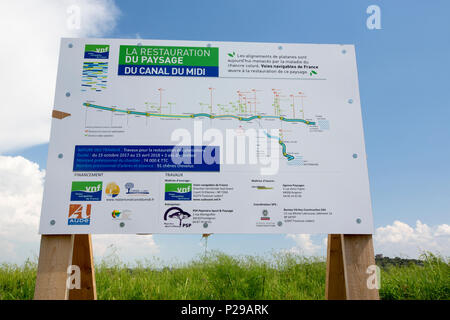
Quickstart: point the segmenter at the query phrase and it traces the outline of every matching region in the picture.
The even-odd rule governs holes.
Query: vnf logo
[[[70,201],[101,201],[102,191],[102,181],[92,181],[88,182],[84,181],[72,181],[71,196]]]
[[[110,182],[112,183],[108,183],[106,187],[105,192],[108,196],[114,198],[118,196],[120,192],[120,187],[114,182]]]
[[[84,58],[87,59],[108,59],[109,57],[109,45],[95,45],[87,44],[85,45],[85,49]]]
[[[165,186],[165,200],[168,201],[181,201],[192,200],[192,184],[188,183],[166,183]]]
[[[367,18],[366,23],[366,25],[369,30],[380,29],[381,29],[381,10],[379,6],[377,5],[369,5],[371,6],[367,7],[366,13],[371,15]]]
[[[69,210],[68,221],[68,225],[89,225],[90,223],[91,211],[91,204],[87,204],[85,207],[81,204],[70,204]]]
[[[190,227],[192,223],[181,223],[184,222],[182,221],[191,217],[191,214],[188,213],[182,210],[181,208],[177,207],[172,207],[168,209],[167,209],[164,215],[164,220],[166,221],[169,219],[178,219],[179,223],[178,227]]]

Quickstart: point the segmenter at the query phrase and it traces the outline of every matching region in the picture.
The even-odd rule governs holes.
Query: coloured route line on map
[[[148,117],[171,118],[191,118],[204,117],[212,119],[228,118],[232,118],[241,121],[249,121],[257,119],[278,119],[282,121],[289,122],[299,122],[303,123],[307,125],[315,125],[315,122],[310,121],[302,119],[287,118],[282,116],[264,115],[255,115],[247,117],[232,115],[216,115],[205,113],[196,113],[188,115],[182,115],[166,114],[143,112],[130,110],[126,110],[117,108],[101,106],[89,103],[83,103],[84,106],[97,109],[114,112],[127,113],[125,114],[139,115]],[[272,136],[266,132],[265,133],[267,137],[273,139],[278,139],[279,144],[282,146],[282,153],[285,158],[289,161],[294,159],[294,156],[287,153],[287,148],[285,144],[281,139],[282,138]]]

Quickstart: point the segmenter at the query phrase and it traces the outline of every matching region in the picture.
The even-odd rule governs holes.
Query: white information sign
[[[40,229],[41,234],[113,233],[324,233],[367,234],[373,232],[373,225],[354,45],[332,45],[114,39],[62,39]]]

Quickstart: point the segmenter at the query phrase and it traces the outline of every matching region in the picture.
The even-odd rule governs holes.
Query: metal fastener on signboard
[[[205,222],[203,225],[204,228],[207,228],[208,227],[208,223]]]
[[[125,223],[123,222],[122,223],[121,221],[120,226],[122,229],[125,225]]]
[[[357,218],[356,221],[359,225],[362,221],[360,218]]]
[[[58,158],[61,159],[63,158],[63,154],[61,152],[59,155],[58,153]]]
[[[56,221],[55,220],[51,220],[50,222],[50,226],[51,224],[52,226],[56,224]]]

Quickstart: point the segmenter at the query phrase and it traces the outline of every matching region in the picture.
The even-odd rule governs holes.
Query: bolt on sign
[[[371,206],[354,45],[291,44],[115,39],[66,39],[61,40],[59,64],[40,229],[41,234],[132,233],[288,233],[370,234],[373,230]]]

